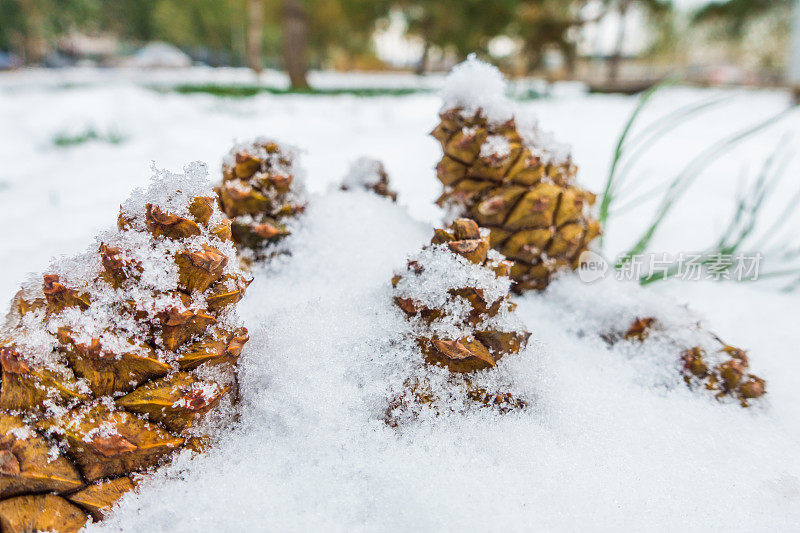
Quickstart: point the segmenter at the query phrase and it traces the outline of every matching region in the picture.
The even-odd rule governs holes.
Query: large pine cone
[[[117,230],[101,234],[99,247],[79,256],[53,263],[41,284],[30,283],[13,300],[7,323],[0,331],[0,362],[3,366],[0,399],[0,519],[3,532],[41,530],[78,531],[90,516],[96,519],[135,484],[130,476],[157,466],[183,447],[199,450],[206,441],[204,429],[227,420],[236,386],[235,363],[249,335],[240,325],[233,306],[240,300],[248,283],[238,265],[230,232],[230,221],[221,215],[215,198],[195,183],[204,179],[204,167],[192,167],[187,177],[164,175],[145,193],[138,192],[122,207]]]
[[[459,108],[452,108],[440,113],[441,121],[431,134],[441,143],[444,154],[437,167],[437,176],[444,186],[444,192],[436,203],[451,210],[457,215],[473,219],[482,227],[490,229],[490,245],[516,263],[511,270],[515,291],[545,288],[555,272],[563,268],[576,268],[580,255],[600,232],[599,224],[588,212],[596,197],[574,184],[576,168],[568,155],[560,155],[532,144],[538,136],[519,131],[514,118],[502,123],[488,121],[482,112],[468,113]]]
[[[268,139],[258,138],[251,142],[234,146],[223,161],[222,170],[223,181],[216,189],[222,210],[232,221],[232,232],[234,240],[240,248],[252,250],[260,258],[264,247],[281,239],[291,233],[285,222],[304,210],[302,178],[296,162],[297,156],[295,150]]]

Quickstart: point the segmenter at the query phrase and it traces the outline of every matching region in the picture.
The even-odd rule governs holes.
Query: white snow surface
[[[442,214],[432,203],[441,190],[432,168],[440,156],[439,144],[425,134],[436,124],[440,100],[435,94],[372,98],[262,95],[241,101],[153,92],[128,79],[97,85],[108,74],[19,72],[0,80],[0,299],[9,301],[29,271],[44,271],[51,257],[84,251],[99,230],[113,224],[121,202],[148,180],[150,161],[178,173],[190,160],[207,161],[212,178],[233,141],[264,134],[303,148],[310,205],[286,245],[292,252],[258,271],[238,312],[252,336],[241,355],[239,421],[221,433],[219,443],[200,456],[183,455],[124,498],[113,517],[89,529],[113,531],[280,531],[621,530],[798,530],[800,521],[800,364],[796,355],[798,294],[777,292],[767,285],[672,281],[643,288],[611,280],[588,285],[569,274],[558,279],[547,292],[516,297],[517,315],[532,334],[528,349],[476,378],[487,390],[494,382],[530,402],[527,410],[502,416],[487,408],[423,419],[392,429],[382,422],[387,397],[409,377],[427,371],[408,337],[409,323],[392,302],[391,276],[428,241]],[[699,250],[713,240],[728,219],[739,176],[751,177],[779,138],[800,126],[800,117],[794,115],[720,159],[692,188],[656,236],[654,248],[668,252]],[[573,145],[579,183],[600,191],[617,135],[636,102],[634,98],[572,94],[519,104]],[[729,92],[731,102],[668,137],[638,163],[631,177],[644,191],[673,175],[711,140],[777,111],[789,101],[784,92]],[[726,341],[749,350],[752,371],[767,380],[768,395],[749,410],[687,388],[677,375],[676,344],[709,342],[707,336],[692,327],[698,320]],[[397,205],[366,192],[337,192],[330,188],[362,152],[383,159],[400,198]],[[649,199],[611,220],[606,233],[606,254],[620,253],[637,237],[654,204]],[[117,145],[95,142],[65,149],[52,147],[51,138],[58,132],[81,123],[122,131],[128,140]],[[655,315],[664,326],[642,348],[625,341],[610,347],[600,336],[638,317]],[[701,101],[720,92],[675,87],[657,95],[644,116],[654,118],[690,101]],[[788,183],[774,195],[776,201],[791,197]],[[64,76],[87,82],[58,88]],[[790,177],[800,171],[796,159],[789,166]],[[797,236],[797,219],[786,222]]]

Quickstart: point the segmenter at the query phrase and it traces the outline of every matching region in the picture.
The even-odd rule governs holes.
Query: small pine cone
[[[490,229],[490,245],[515,263],[511,271],[515,292],[544,289],[558,270],[577,268],[580,255],[600,232],[600,225],[588,212],[596,196],[575,184],[576,168],[567,152],[547,140],[547,135],[534,126],[521,130],[514,116],[500,120],[483,111],[479,102],[474,104],[461,99],[440,114],[440,122],[431,134],[442,146],[443,156],[437,167],[437,175],[445,190],[436,202],[458,216],[471,218],[482,227]],[[466,78],[458,77],[448,83],[448,92],[460,92],[460,87],[449,87],[450,83],[464,83]],[[512,104],[500,93],[494,97],[511,109]],[[486,71],[486,64],[475,72]]]
[[[601,338],[606,341],[609,345],[613,345],[622,340],[643,342],[649,337],[653,330],[658,329],[659,325],[656,319],[652,317],[646,317],[640,318],[636,317],[626,330],[616,329],[602,333]]]
[[[435,393],[429,383],[416,379],[408,379],[403,385],[402,390],[391,397],[388,402],[384,417],[385,423],[391,427],[398,427],[404,423],[418,418],[423,409],[431,409],[437,416],[440,414],[438,409],[435,404],[437,398]]]
[[[215,198],[197,190],[205,178],[203,167],[188,168],[189,177],[165,175],[145,193],[136,193],[122,208],[117,233],[105,236],[95,256],[87,254],[53,264],[41,284],[29,284],[15,296],[7,323],[0,331],[0,436],[0,523],[3,531],[53,530],[78,531],[90,517],[98,521],[124,493],[135,487],[130,475],[158,466],[181,448],[197,449],[196,442],[204,440],[203,425],[210,413],[231,396],[236,386],[236,362],[248,335],[228,309],[240,300],[248,283],[239,267],[232,241],[218,229],[228,222],[220,212]]]
[[[397,199],[397,193],[392,190],[390,186],[388,174],[385,169],[383,163],[378,160],[362,157],[352,164],[347,174],[341,182],[340,189],[345,191],[361,189],[371,191],[379,195],[390,199],[395,203]]]
[[[264,258],[263,248],[289,235],[288,221],[304,211],[305,205],[301,171],[297,165],[297,154],[295,150],[271,140],[259,138],[251,142],[234,146],[224,160],[222,167],[222,183],[215,189],[223,211],[232,221],[230,229],[234,240],[239,247],[253,250],[258,258]]]
[[[713,391],[717,398],[730,397],[737,398],[742,406],[747,407],[750,400],[763,396],[766,392],[764,380],[747,372],[750,363],[744,350],[726,344],[717,337],[712,335],[717,345],[711,354],[698,345],[681,351],[679,363],[684,380],[691,388],[701,384],[703,389]],[[654,317],[636,318],[624,335],[625,340],[643,342],[659,324]],[[619,339],[619,334],[611,334],[605,337],[613,343]]]
[[[704,389],[714,392],[717,398],[730,397],[737,398],[743,407],[750,406],[748,401],[762,396],[766,393],[765,380],[748,373],[749,362],[745,351],[726,344],[718,339],[719,347],[710,355],[700,347],[695,347],[685,350],[681,355],[682,369],[685,381],[691,386],[698,384],[704,385]]]
[[[509,290],[511,281],[508,277],[510,264],[489,247],[488,235],[469,219],[458,219],[448,228],[435,230],[432,242],[409,260],[406,273],[395,275],[392,281],[395,290],[394,302],[412,323],[416,342],[428,364],[444,367],[455,373],[468,373],[494,367],[503,356],[517,353],[525,347],[530,335],[513,314],[514,305],[510,298]],[[463,393],[476,401],[478,396]],[[486,403],[482,396],[479,403]]]

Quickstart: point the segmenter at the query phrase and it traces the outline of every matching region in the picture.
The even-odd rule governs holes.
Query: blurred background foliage
[[[286,68],[296,88],[307,88],[306,72],[313,68],[376,70],[391,68],[412,69],[419,73],[447,68],[473,51],[488,57],[512,75],[540,74],[557,79],[603,80],[605,84],[647,82],[679,67],[686,75],[713,82],[726,77],[759,84],[780,82],[789,36],[790,0],[729,0],[675,5],[671,0],[0,0],[0,51],[14,54],[19,64],[57,66],[83,61],[112,65],[147,42],[161,41],[177,47],[195,61],[215,66],[246,65],[259,72],[262,68]],[[398,53],[386,53],[386,41],[393,35]],[[725,70],[741,66],[733,75]]]

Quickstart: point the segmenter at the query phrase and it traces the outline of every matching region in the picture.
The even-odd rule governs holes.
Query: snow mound
[[[121,66],[137,68],[184,68],[192,65],[192,61],[191,57],[173,45],[163,42],[153,42],[144,46],[131,56],[121,61]]]

